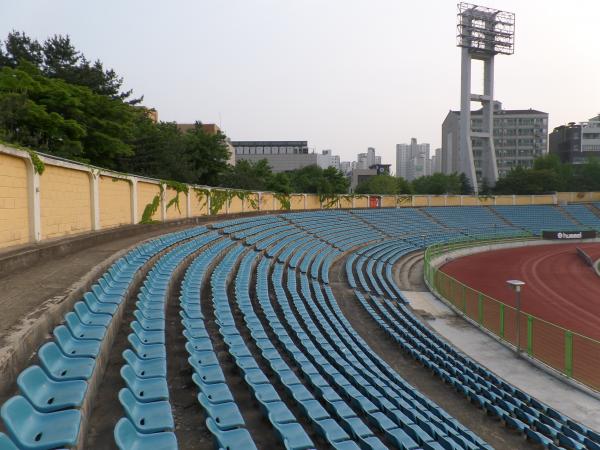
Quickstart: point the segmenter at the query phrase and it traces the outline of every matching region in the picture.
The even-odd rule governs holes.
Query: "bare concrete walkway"
[[[595,430],[600,432],[600,400],[578,388],[567,383],[539,368],[525,359],[518,357],[515,353],[481,330],[467,322],[429,292],[403,291],[405,296],[414,310],[419,313],[428,325],[464,353],[507,381],[557,410]]]

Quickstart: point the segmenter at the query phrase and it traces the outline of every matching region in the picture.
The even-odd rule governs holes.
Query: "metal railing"
[[[455,251],[471,247],[527,240],[532,238],[526,235],[519,237],[513,237],[502,239],[494,238],[475,240],[469,239],[431,246],[426,249],[424,259],[424,274],[425,280],[431,290],[451,305],[453,309],[512,346],[566,376],[595,390],[600,392],[600,341],[565,328],[517,309],[479,291],[470,287],[431,264],[436,258]]]

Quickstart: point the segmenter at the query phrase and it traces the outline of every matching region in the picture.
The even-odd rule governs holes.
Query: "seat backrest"
[[[81,323],[81,322],[78,317],[74,312],[70,312],[65,315],[65,321],[73,330],[77,328]]]
[[[120,373],[123,379],[129,384],[135,384],[137,379],[135,372],[132,367],[127,364],[126,364],[121,368]]]
[[[53,333],[58,340],[64,342],[72,340],[73,338],[71,334],[68,330],[64,325],[60,325],[56,327],[55,327],[53,331]]]
[[[36,413],[34,409],[28,401],[22,396],[18,395],[7,400],[1,408],[0,415],[9,429],[16,430],[22,427],[24,423],[30,423],[30,420]]]
[[[48,377],[42,368],[36,365],[33,365],[22,371],[19,375],[17,379],[17,383],[22,392],[29,391],[27,390],[37,389],[47,383],[51,383]]]
[[[118,397],[125,410],[132,411],[136,408],[137,402],[131,391],[127,388],[122,388],[119,392]]]
[[[120,419],[115,427],[114,432],[115,439],[119,447],[120,448],[125,449],[132,448],[135,440],[137,436],[137,433],[131,421],[127,418],[124,417]]]
[[[14,443],[8,436],[3,433],[0,432],[0,449],[3,450],[19,450],[17,446]]]

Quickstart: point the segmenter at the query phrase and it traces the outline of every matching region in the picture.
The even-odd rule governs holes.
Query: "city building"
[[[411,144],[396,144],[396,176],[404,178],[411,181],[418,177],[431,174],[430,148],[430,144],[426,143],[419,144],[416,138],[411,138]]]
[[[372,166],[377,164],[381,164],[381,156],[377,156],[374,148],[368,147],[367,153],[359,153],[357,156],[357,161],[356,168],[368,170]]]
[[[596,157],[600,158],[600,114],[586,122],[581,122],[577,124],[573,122],[555,128],[549,136],[549,150],[551,154],[556,154],[563,163],[580,164],[586,162],[589,157]]]
[[[322,153],[319,155],[317,155],[317,163],[321,168],[325,169],[329,167],[333,167],[337,170],[341,169],[340,168],[340,159],[339,155],[333,155],[332,150],[328,149],[329,150],[322,150]]]
[[[350,189],[353,192],[358,185],[363,182],[373,177],[378,175],[389,174],[390,170],[390,164],[385,164],[378,163],[371,165],[368,169],[357,168],[352,171]]]
[[[352,171],[354,162],[346,161],[341,161],[340,164],[339,170],[346,175],[349,175]]]
[[[498,175],[504,177],[513,167],[520,166],[528,168],[533,167],[533,161],[548,152],[548,113],[532,109],[514,110],[503,109],[501,102],[495,101],[493,115],[493,144]],[[460,159],[466,155],[460,151],[461,133],[461,119],[459,111],[450,111],[442,124],[442,171],[447,174],[464,172],[465,162]],[[482,129],[484,109],[480,109],[475,111],[471,111],[472,153],[476,175],[478,183],[482,182],[484,175],[483,167],[489,163],[485,161],[486,152],[484,148],[488,143],[476,134]]]
[[[225,142],[229,155],[228,164],[235,165],[236,159],[235,150],[229,137],[226,137]],[[206,133],[210,135],[214,135],[218,133],[222,133],[221,129],[215,124],[202,124],[202,128]],[[177,123],[177,128],[183,132],[193,129],[197,125],[194,123],[181,124]]]
[[[431,158],[431,174],[438,173],[442,172],[442,150],[441,148],[437,148]]]
[[[284,172],[299,169],[311,165],[317,165],[319,155],[315,153],[309,153],[307,141],[232,141],[235,152],[236,160],[245,160],[257,162],[263,159],[267,161],[273,172]]]

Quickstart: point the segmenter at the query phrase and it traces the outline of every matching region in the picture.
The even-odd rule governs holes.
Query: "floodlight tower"
[[[472,145],[472,137],[482,140],[480,179],[486,179],[489,184],[494,185],[498,178],[498,174],[493,136],[493,116],[494,58],[496,54],[513,54],[515,17],[512,13],[466,3],[458,3],[457,46],[462,48],[461,63],[461,102],[459,164],[459,170],[466,174],[477,194],[478,191],[478,180]],[[482,60],[484,64],[484,79],[483,94],[471,94],[471,65],[473,59]],[[481,129],[473,130],[471,124],[471,102],[481,102],[483,109]]]

